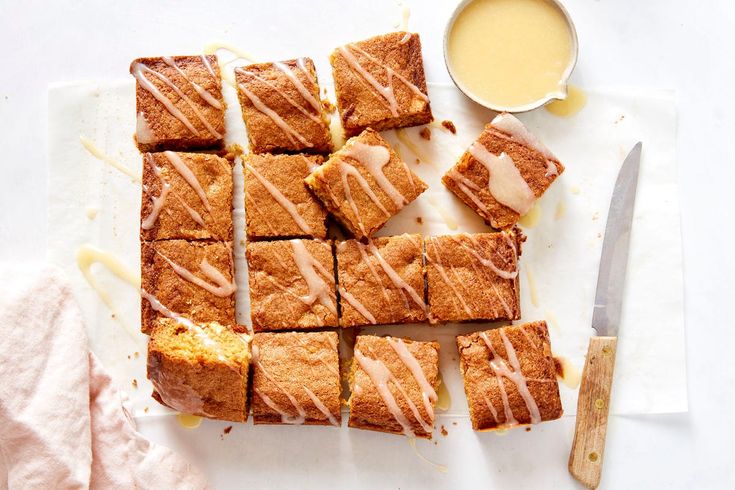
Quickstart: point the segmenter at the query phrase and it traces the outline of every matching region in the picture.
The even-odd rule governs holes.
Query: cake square
[[[252,240],[300,237],[326,238],[326,211],[316,197],[309,191],[303,180],[309,173],[323,162],[323,156],[294,155],[250,154],[244,157],[246,226],[247,237]]]
[[[460,365],[473,428],[478,431],[503,429],[557,419],[563,414],[556,375],[555,363],[552,355],[546,322],[540,321],[521,325],[500,328],[456,337],[460,358]]]
[[[153,306],[150,301],[142,301],[141,312],[141,326],[143,333],[150,333],[156,319],[165,317],[160,310],[162,306],[174,314],[196,322],[218,322],[225,325],[235,324],[235,290],[232,248],[228,242],[206,242],[179,240],[167,240],[141,243],[141,276],[144,295],[151,295],[160,305]]]
[[[535,202],[565,169],[559,161],[518,119],[506,112],[496,116],[459,160],[442,178],[442,183],[494,228],[504,229],[512,226],[531,209]]]
[[[330,57],[333,73],[338,109],[346,137],[356,136],[369,126],[377,131],[426,124],[433,120],[425,79],[419,34],[404,32],[393,32],[336,48]]]
[[[216,57],[212,55],[186,56],[140,58],[133,61],[129,71],[136,79],[136,107],[137,121],[135,138],[139,149],[143,152],[166,150],[187,150],[217,148],[223,147],[225,129],[224,120],[225,104],[222,96],[220,73]]]
[[[376,131],[368,128],[358,136],[349,139],[343,147],[332,155],[325,164],[316,169],[304,180],[325,206],[345,228],[357,238],[369,237],[405,206],[414,200],[427,189],[427,185],[411,171],[408,166]]]
[[[331,241],[294,239],[286,241],[251,242],[245,247],[249,272],[250,301],[252,325],[255,332],[279,330],[308,329],[338,326],[336,291]]]
[[[434,323],[476,321],[514,320],[520,318],[520,302],[518,268],[518,258],[521,252],[521,243],[526,239],[519,230],[513,229],[506,232],[450,235],[424,238],[426,256],[427,284],[430,321]]]
[[[278,62],[260,63],[234,69],[244,121],[246,125],[251,153],[287,153],[302,152],[326,154],[332,151],[332,142],[329,127],[329,120],[321,102],[316,71],[313,61],[309,57]]]
[[[424,295],[423,249],[422,236],[404,234],[399,236],[372,238],[366,245],[357,240],[349,240],[338,243],[336,249],[341,316],[339,324],[343,327],[350,327],[373,324],[400,324],[426,321],[427,306]]]
[[[350,407],[349,427],[427,438],[431,438],[435,419],[434,412],[440,380],[439,373],[439,344],[435,342],[421,342],[398,338],[357,335],[350,375],[351,396],[348,403]]]
[[[252,409],[254,424],[296,424],[341,426],[341,380],[337,347],[339,339],[336,332],[284,332],[280,333],[258,333],[254,335],[252,350],[253,376],[252,381]]]
[[[180,412],[216,419],[240,422],[247,421],[247,394],[250,352],[248,345],[249,338],[239,326],[225,326],[215,322],[201,324],[165,318],[157,321],[148,344],[147,375],[154,387],[153,397],[160,403]]]
[[[143,155],[143,161],[140,239],[147,241],[170,239],[196,240],[200,239],[232,241],[233,237],[232,212],[232,196],[233,192],[232,169],[229,161],[216,155],[201,153],[181,153],[166,151],[159,153],[147,153]]]

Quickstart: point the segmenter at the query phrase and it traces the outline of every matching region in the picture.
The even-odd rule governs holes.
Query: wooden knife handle
[[[575,433],[568,465],[568,469],[573,476],[588,488],[593,489],[599,485],[601,477],[610,400],[616,352],[617,337],[592,337],[590,340],[578,400]]]

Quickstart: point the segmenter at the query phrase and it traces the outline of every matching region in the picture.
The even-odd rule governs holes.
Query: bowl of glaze
[[[576,64],[578,55],[578,40],[575,26],[568,12],[558,0],[463,0],[456,7],[447,24],[444,35],[444,55],[446,67],[455,85],[468,97],[477,103],[496,112],[518,113],[533,110],[555,100],[566,99],[568,80]],[[520,89],[523,84],[529,90],[523,95]],[[558,62],[562,56],[568,59],[562,63]],[[556,43],[548,42],[556,38]]]

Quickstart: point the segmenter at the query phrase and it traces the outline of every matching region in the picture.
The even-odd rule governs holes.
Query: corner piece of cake
[[[233,241],[232,207],[233,184],[231,163],[227,160],[212,154],[198,153],[182,153],[167,151],[158,153],[147,153],[143,155],[142,191],[140,239],[147,241],[170,239]]]
[[[427,278],[427,285],[430,319],[432,323],[508,320],[520,319],[519,269],[518,260],[521,253],[521,245],[525,238],[517,227],[504,232],[448,235],[424,238]]]
[[[374,324],[400,324],[422,322],[426,321],[427,307],[424,294],[423,247],[421,235],[404,234],[399,236],[372,238],[365,244],[357,240],[349,240],[338,243],[336,249],[341,316],[339,324],[343,327],[351,327]]]
[[[148,344],[147,375],[154,387],[153,397],[160,403],[183,413],[236,422],[245,422],[248,416],[247,393],[250,351],[248,344],[249,337],[240,326],[229,327],[213,322],[199,324],[183,320],[165,318],[156,322]]]
[[[249,154],[243,157],[245,185],[246,232],[250,240],[303,237],[326,239],[326,223],[327,213],[319,201],[307,188],[303,179],[307,176],[323,162],[323,157],[300,154],[296,155]]]
[[[552,355],[546,322],[539,321],[520,325],[500,328],[457,337],[457,344],[460,356],[460,365],[473,428],[479,431],[504,429],[558,419],[563,413],[556,376],[555,362]]]
[[[439,371],[439,344],[435,342],[422,342],[405,339],[364,335],[357,336],[350,375],[351,396],[348,403],[350,408],[349,427],[399,434],[414,437],[431,438],[434,427],[435,416],[434,412],[440,380]]]
[[[293,239],[286,241],[272,241],[250,242],[246,248],[249,277],[251,318],[254,332],[279,330],[310,329],[338,326],[338,317],[332,246],[332,242],[317,240]]]
[[[336,332],[284,332],[280,333],[258,333],[254,335],[252,346],[252,361],[253,369],[251,402],[255,424],[296,424],[341,426],[341,379],[339,367],[338,336]]]
[[[414,200],[427,189],[427,185],[411,171],[408,166],[376,131],[368,128],[358,136],[349,139],[341,149],[334,153],[326,163],[315,169],[304,181],[322,202],[330,213],[352,234],[359,239],[369,237],[405,206]]]
[[[184,151],[199,149],[219,148],[223,147],[225,128],[224,121],[225,103],[222,96],[220,72],[216,57],[212,55],[168,57],[138,58],[131,63],[130,72],[136,79],[136,103],[137,121],[135,138],[139,149],[143,151],[177,150]]]
[[[150,295],[154,301],[143,301],[141,307],[141,328],[144,333],[150,333],[156,320],[164,317],[167,310],[195,322],[218,322],[227,326],[235,322],[235,301],[234,262],[231,245],[227,242],[217,242],[174,240],[158,241],[141,243],[141,285],[145,295]]]
[[[309,58],[299,58],[281,62],[260,63],[236,68],[235,72],[238,91],[244,121],[247,128],[250,150],[254,153],[288,153],[303,152],[327,154],[333,149],[328,119],[320,98],[318,81],[313,61]]]
[[[419,34],[404,32],[393,32],[342,46],[336,49],[330,57],[340,118],[346,137],[356,136],[369,126],[377,131],[426,124],[433,120],[426,84]]]
[[[565,169],[559,161],[518,119],[507,113],[501,113],[493,119],[455,165],[442,177],[442,183],[494,228],[504,229],[514,225],[521,217],[531,210],[535,202]]]

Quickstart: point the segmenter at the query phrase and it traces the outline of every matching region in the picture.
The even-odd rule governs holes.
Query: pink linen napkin
[[[68,285],[57,270],[47,267],[22,265],[6,266],[0,264],[0,488],[178,488],[191,489],[208,488],[203,474],[169,449],[150,442],[135,431],[135,423],[125,405],[126,396],[116,388],[96,357],[89,350],[80,310]]]

